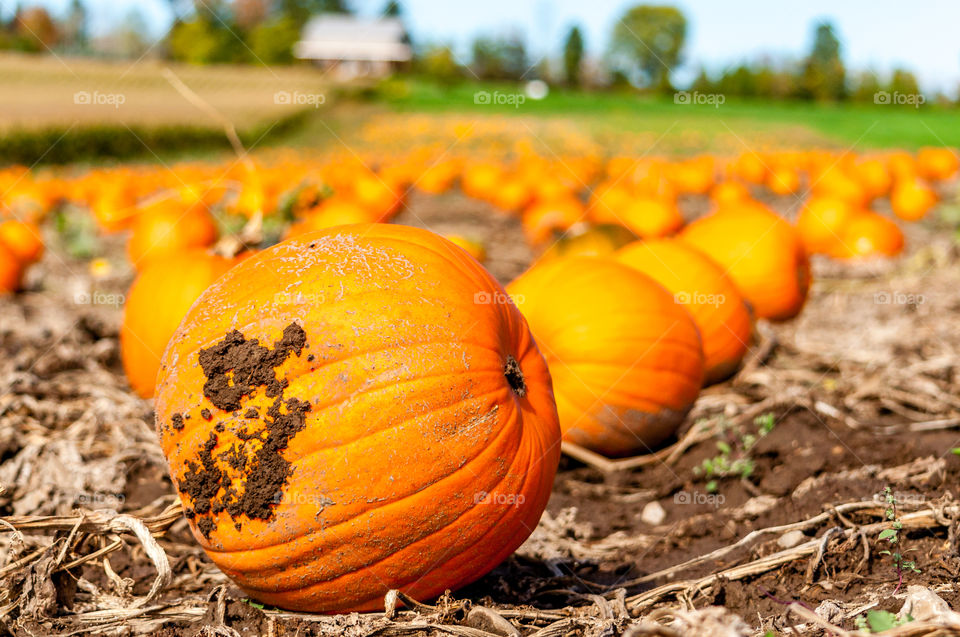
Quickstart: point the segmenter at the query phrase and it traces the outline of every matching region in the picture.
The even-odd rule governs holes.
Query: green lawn
[[[846,104],[839,105],[798,102],[764,102],[729,99],[716,106],[705,104],[676,104],[672,99],[619,93],[587,93],[556,90],[540,101],[526,99],[522,103],[515,97],[520,89],[509,85],[462,84],[446,87],[414,80],[396,79],[384,84],[380,92],[385,103],[395,110],[406,112],[460,112],[467,116],[496,115],[574,118],[598,133],[635,132],[667,133],[668,139],[692,134],[701,138],[707,151],[730,146],[731,140],[740,145],[789,146],[825,145],[840,148],[868,149],[898,147],[911,149],[926,145],[960,146],[960,110],[936,106],[916,108],[905,106]],[[499,97],[500,104],[484,104],[484,91],[494,102]],[[667,149],[676,148],[673,138],[663,142]]]

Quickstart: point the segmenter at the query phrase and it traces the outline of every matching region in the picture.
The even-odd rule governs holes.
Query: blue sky
[[[848,67],[888,71],[898,65],[914,70],[926,90],[940,89],[953,94],[960,83],[960,39],[956,34],[960,19],[960,3],[956,0],[807,0],[799,4],[756,0],[683,0],[671,3],[682,8],[691,24],[686,52],[687,67],[677,78],[681,82],[698,63],[715,69],[764,54],[775,57],[798,56],[810,45],[813,22],[825,18],[833,21],[841,37]],[[411,31],[418,41],[451,41],[464,54],[468,43],[477,34],[509,30],[522,32],[535,55],[556,54],[563,36],[572,24],[580,24],[585,31],[588,52],[601,55],[616,19],[636,0],[484,0],[478,3],[461,0],[401,0],[408,17]],[[170,22],[167,0],[84,0],[90,9],[94,30],[104,32],[136,8],[157,35],[163,32]],[[384,0],[352,0],[351,5],[362,14],[375,15],[385,4]],[[63,11],[70,0],[38,0],[55,11]],[[5,16],[13,10],[14,0],[0,0]]]

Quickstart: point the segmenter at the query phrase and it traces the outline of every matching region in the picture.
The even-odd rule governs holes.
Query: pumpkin
[[[808,253],[819,253],[828,254],[833,252],[845,226],[858,212],[847,202],[842,200],[820,197],[813,197],[807,201],[797,218],[797,230]]]
[[[703,353],[698,331],[689,313],[670,293],[647,276],[608,258],[573,257],[543,262],[530,269],[508,286],[508,290],[527,320],[551,371],[563,438],[610,457],[623,456],[650,451],[676,431],[698,395],[703,379]]]
[[[945,180],[955,176],[960,168],[960,158],[955,150],[942,147],[927,147],[919,149],[916,160],[917,171],[924,177],[931,180]]]
[[[287,228],[284,238],[289,238],[335,226],[368,223],[375,220],[375,215],[349,199],[335,196],[325,201],[315,208],[304,215],[304,219],[293,224]]]
[[[862,212],[854,216],[842,229],[840,240],[831,255],[839,258],[852,259],[878,257],[894,257],[902,252],[904,245],[904,237],[902,232],[895,222],[874,212]]]
[[[132,264],[139,270],[149,261],[160,256],[208,246],[213,244],[217,237],[217,229],[209,212],[202,206],[195,206],[184,208],[178,205],[160,204],[146,209],[135,218],[132,227],[132,233],[127,245],[127,254]]]
[[[780,195],[787,195],[792,194],[798,191],[800,187],[800,175],[796,170],[786,167],[779,167],[772,170],[767,177],[767,184],[769,189],[774,193]]]
[[[24,267],[22,263],[12,251],[8,248],[4,244],[0,243],[0,294],[6,294],[17,291],[20,287]]]
[[[584,225],[576,224],[567,234],[557,239],[538,259],[543,260],[574,256],[608,256],[620,248],[637,239],[636,235],[623,226],[615,224]]]
[[[479,262],[483,263],[486,259],[486,250],[484,245],[481,241],[459,235],[446,235],[445,238],[456,245],[465,250],[468,254]]]
[[[193,250],[158,257],[147,264],[141,271],[127,294],[120,334],[121,358],[128,381],[135,392],[145,399],[153,396],[162,353],[188,310],[204,290],[231,267],[234,261],[199,250]]]
[[[44,245],[40,228],[33,224],[18,220],[12,219],[0,223],[0,243],[4,244],[17,258],[22,264],[29,264],[39,261],[44,251]]]
[[[555,233],[562,233],[582,219],[586,212],[580,201],[571,196],[539,202],[526,209],[523,214],[522,219],[523,230],[528,242],[532,245],[537,246],[545,243],[553,237]]]
[[[384,593],[397,588],[417,598],[430,598],[478,579],[514,551],[536,526],[548,499],[559,458],[559,429],[549,373],[523,318],[491,275],[457,246],[428,231],[399,225],[366,224],[329,229],[282,242],[238,264],[203,293],[187,314],[164,355],[155,402],[160,441],[194,535],[215,564],[255,600],[289,609],[314,612],[369,611],[383,607]]]
[[[929,211],[937,202],[937,197],[933,190],[919,178],[904,178],[896,182],[890,195],[890,204],[896,216],[906,221],[917,221],[925,217]]]
[[[679,236],[684,242],[701,251],[721,266],[753,308],[756,317],[774,320],[786,320],[797,315],[805,303],[810,283],[810,269],[806,253],[799,235],[795,228],[775,214],[758,205],[732,206],[700,218],[688,225]]]
[[[705,383],[709,384],[722,381],[735,372],[748,348],[752,331],[751,317],[743,298],[733,283],[718,265],[701,253],[677,240],[662,239],[632,243],[615,253],[618,261],[650,277],[670,292],[676,301],[687,308],[700,332],[704,351]]]
[[[684,220],[674,201],[661,198],[639,197],[632,200],[618,215],[620,222],[638,236],[642,238],[656,238],[666,236],[677,232],[684,224]]]
[[[716,185],[710,192],[710,197],[718,206],[723,207],[751,199],[751,194],[749,188],[741,182],[735,181],[724,181]]]

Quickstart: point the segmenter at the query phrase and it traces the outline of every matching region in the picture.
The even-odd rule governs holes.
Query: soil
[[[786,632],[803,621],[790,611],[799,602],[848,631],[866,610],[899,611],[910,587],[925,586],[960,610],[960,533],[948,511],[957,502],[960,459],[950,451],[960,445],[960,336],[950,318],[960,307],[960,258],[950,236],[934,222],[908,228],[909,254],[897,262],[853,265],[814,259],[815,284],[802,317],[785,324],[761,324],[745,367],[731,379],[704,392],[677,438],[677,453],[629,470],[606,472],[564,456],[546,513],[530,539],[503,564],[465,589],[410,612],[322,617],[286,613],[251,603],[206,559],[181,516],[166,525],[159,542],[171,565],[172,578],[152,601],[130,614],[131,603],[149,593],[157,572],[135,537],[126,534],[120,549],[53,574],[56,566],[104,548],[115,534],[87,531],[28,529],[1,537],[5,557],[0,610],[6,630],[22,634],[68,633],[95,627],[123,633],[281,635],[451,634],[435,626],[470,627],[471,607],[491,608],[528,634],[560,621],[553,634],[616,635],[668,608],[676,622],[712,605],[723,607],[723,621],[743,634]],[[176,496],[152,427],[151,405],[131,394],[117,361],[120,308],[79,305],[62,281],[86,276],[82,264],[60,256],[53,236],[48,256],[31,276],[29,291],[0,303],[0,512],[5,516],[70,516],[78,508],[132,514],[146,520],[159,519]],[[179,486],[195,501],[200,532],[210,532],[210,511],[225,510],[237,521],[266,518],[290,471],[281,452],[302,427],[307,405],[285,395],[272,370],[307,347],[293,324],[272,349],[233,333],[202,354],[206,394],[219,410],[243,413],[248,429],[224,432],[185,413],[170,418],[173,431],[200,424],[210,429],[207,452]],[[521,272],[532,256],[516,219],[452,194],[437,198],[413,197],[398,221],[480,238],[488,244],[491,271],[505,282]],[[898,549],[917,567],[899,574],[878,529],[885,524],[889,495],[899,518],[932,509],[937,522],[904,525]],[[745,574],[736,571],[810,542],[821,548]],[[226,472],[213,463],[212,451],[221,435],[234,435]],[[260,387],[276,400],[263,415],[243,401]],[[113,280],[95,282],[99,291],[124,291],[131,273],[121,270]],[[751,532],[787,525],[797,528],[765,532],[729,550]],[[737,460],[737,472],[716,470]],[[222,486],[229,487],[229,497],[215,497]],[[200,414],[215,425],[219,414]],[[813,623],[800,634],[819,634]],[[711,634],[704,628],[678,633]]]

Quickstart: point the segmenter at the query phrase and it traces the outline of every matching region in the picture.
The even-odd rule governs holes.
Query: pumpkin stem
[[[504,367],[504,375],[515,394],[520,397],[524,397],[526,393],[526,387],[522,370],[517,360],[512,355],[508,355]]]

